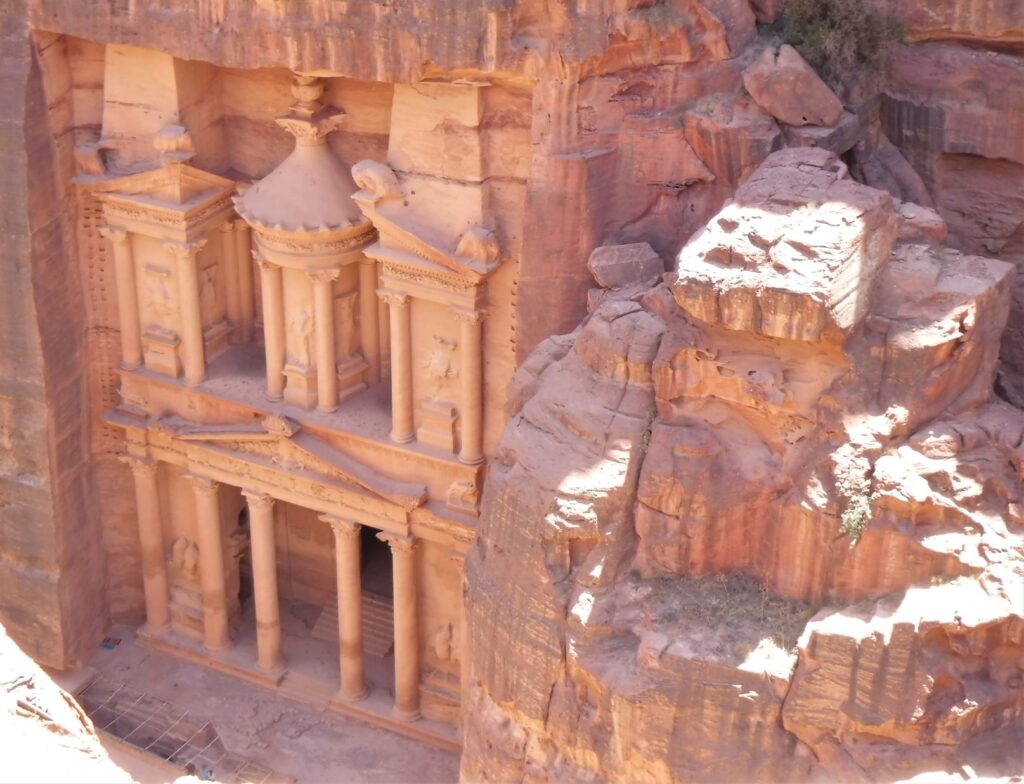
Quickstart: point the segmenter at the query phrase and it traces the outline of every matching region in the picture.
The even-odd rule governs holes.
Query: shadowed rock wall
[[[0,322],[3,350],[0,354],[0,546],[0,617],[29,654],[45,664],[62,668],[85,660],[105,629],[107,609],[102,541],[92,503],[84,348],[83,288],[73,260],[70,224],[73,207],[63,186],[67,176],[57,143],[63,129],[54,125],[46,98],[38,53],[17,3],[0,16],[3,32],[0,50],[3,71],[2,138],[3,241]]]

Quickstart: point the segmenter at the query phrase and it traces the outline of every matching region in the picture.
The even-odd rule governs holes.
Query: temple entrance
[[[387,544],[379,540],[374,529],[363,527],[360,532],[361,564],[362,612],[364,655],[379,658],[389,657],[394,650],[392,555]]]

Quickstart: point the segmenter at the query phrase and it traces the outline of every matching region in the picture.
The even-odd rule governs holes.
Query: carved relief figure
[[[431,398],[436,399],[440,397],[446,379],[457,375],[457,369],[453,366],[452,356],[456,347],[455,343],[438,336],[434,336],[435,346],[422,365],[426,369],[429,386],[429,393]]]
[[[310,363],[311,351],[311,339],[313,331],[313,321],[312,316],[307,307],[303,306],[293,312],[288,324],[289,338],[289,348],[294,352],[289,358],[289,362],[304,367],[308,367]]]
[[[212,264],[201,271],[200,284],[200,308],[202,323],[207,326],[212,323],[215,317],[217,304],[215,283],[217,264]]]
[[[145,271],[145,297],[147,308],[151,315],[152,325],[166,329],[173,323],[173,316],[174,310],[166,279],[169,273],[162,269],[147,267]]]

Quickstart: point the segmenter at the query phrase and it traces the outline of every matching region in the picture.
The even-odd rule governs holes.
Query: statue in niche
[[[343,358],[347,358],[353,355],[358,347],[357,334],[357,296],[355,292],[351,292],[335,299],[335,315],[337,333],[336,337],[340,353]]]
[[[435,335],[434,338],[435,346],[428,355],[422,366],[426,369],[429,393],[432,399],[439,399],[446,379],[458,375],[453,363],[453,354],[456,347],[455,343]]]
[[[165,278],[169,274],[162,270],[148,268],[145,275],[146,285],[146,301],[156,326],[167,328],[172,323],[173,311],[170,295]]]
[[[200,292],[200,308],[201,318],[204,325],[210,324],[213,320],[216,309],[216,291],[215,287],[216,269],[216,264],[209,266],[201,271]]]
[[[313,331],[313,321],[312,316],[307,308],[303,306],[293,312],[288,327],[291,339],[289,343],[290,348],[294,348],[294,353],[291,358],[291,363],[305,368],[310,366],[311,346],[311,339]]]
[[[194,580],[198,578],[198,546],[184,537],[178,537],[173,543],[171,561],[173,566],[189,579]]]

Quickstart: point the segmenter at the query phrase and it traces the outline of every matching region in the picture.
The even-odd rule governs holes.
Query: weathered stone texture
[[[56,108],[68,101],[66,75],[44,85],[43,59],[53,38],[30,39],[21,16],[4,16],[7,27],[0,54],[12,95],[5,103],[4,190],[10,195],[4,212],[5,276],[3,381],[5,406],[2,433],[12,450],[4,477],[4,553],[0,568],[0,612],[12,632],[38,660],[59,668],[83,661],[103,630],[106,611],[103,556],[91,509],[88,456],[88,420],[84,413],[85,395],[81,289],[72,259],[69,240],[70,201],[60,184],[71,156],[66,117]]]
[[[853,182],[839,158],[822,149],[775,152],[680,254],[669,286],[607,291],[574,334],[549,341],[512,382],[516,402],[485,492],[480,538],[467,563],[473,667],[472,710],[482,719],[467,728],[462,776],[472,781],[631,780],[885,780],[958,765],[969,743],[1020,728],[1024,563],[1019,516],[1022,414],[989,398],[1010,297],[1012,265],[935,245],[945,228],[935,213],[894,203],[890,195]]]

